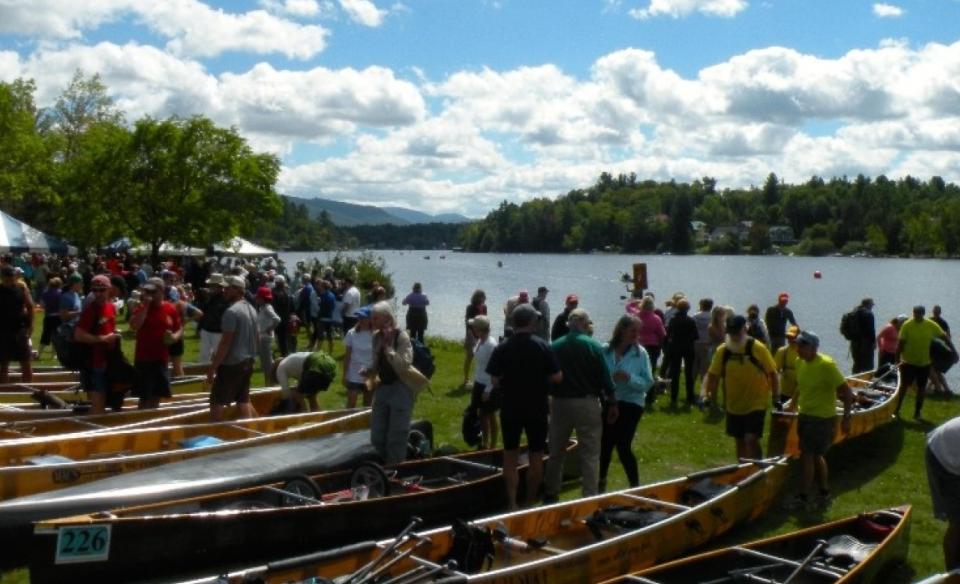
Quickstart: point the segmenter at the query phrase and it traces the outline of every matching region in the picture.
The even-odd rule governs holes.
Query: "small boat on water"
[[[173,423],[189,423],[209,420],[209,394],[204,392],[195,394],[180,394],[176,400],[162,402],[160,408],[140,410],[133,404],[118,412],[109,412],[102,414],[84,414],[82,409],[49,410],[6,408],[0,407],[0,439],[16,439],[34,436],[52,435],[70,432],[94,432],[125,427],[140,427]],[[278,387],[254,389],[250,391],[250,404],[260,413],[268,413],[281,393]],[[188,413],[195,414],[187,419],[179,418]],[[228,414],[228,419],[232,419],[233,414]]]
[[[40,493],[180,460],[198,457],[234,449],[320,437],[334,433],[364,429],[369,426],[370,409],[362,409],[327,419],[294,426],[272,433],[264,433],[254,430],[235,429],[232,439],[224,440],[210,436],[198,436],[171,444],[171,449],[157,452],[112,452],[105,457],[75,460],[55,455],[33,457],[29,463],[16,466],[0,467],[0,501]],[[90,438],[95,440],[97,435],[91,433]]]
[[[776,584],[841,584],[868,583],[879,579],[882,570],[892,562],[905,560],[908,546],[911,506],[875,511],[805,529],[788,534],[689,557],[611,580],[620,584],[731,584],[745,582]]]
[[[51,461],[55,458],[76,461],[135,456],[141,454],[175,451],[184,448],[194,448],[201,445],[212,445],[282,432],[292,428],[343,417],[362,411],[358,409],[343,409],[225,421],[218,422],[169,424],[157,427],[140,427],[108,430],[95,433],[83,432],[0,441],[0,467],[35,464],[37,460]]]
[[[502,476],[502,450],[493,450],[411,461],[385,468],[371,462],[360,463],[351,469],[196,497],[36,523],[30,555],[31,582],[61,582],[68,578],[89,581],[129,581],[134,574],[147,574],[156,579],[181,578],[240,567],[255,562],[396,534],[415,516],[421,519],[420,528],[441,525],[467,515],[474,517],[501,511],[507,504]],[[105,557],[98,561],[64,564],[62,550],[68,533],[104,534]],[[525,453],[521,454],[521,472],[525,472]]]
[[[203,581],[212,583],[369,582],[394,579],[398,582],[477,582],[506,584],[560,582],[598,582],[669,560],[765,513],[779,494],[789,473],[783,458],[720,467],[648,486],[467,522],[457,522],[448,527],[420,532],[406,531],[395,539],[351,545],[342,549],[297,557]]]
[[[64,382],[71,381],[75,383],[79,381],[79,374],[75,371],[69,370],[56,366],[44,366],[33,370],[32,377],[32,382]],[[209,364],[203,363],[183,363],[184,375],[205,375],[209,367]],[[18,383],[22,381],[21,373],[18,368],[11,368],[8,377],[8,383]]]
[[[835,420],[833,444],[837,444],[851,438],[865,434],[893,420],[897,402],[899,375],[896,368],[875,377],[873,372],[847,377],[847,381],[854,393],[854,407],[851,412],[850,433],[844,434],[841,428],[842,416],[838,415]],[[768,440],[768,454],[773,455],[799,455],[800,449],[797,427],[798,417],[796,413],[784,411],[774,411],[771,415],[771,423]],[[842,407],[838,407],[838,413],[842,413]]]

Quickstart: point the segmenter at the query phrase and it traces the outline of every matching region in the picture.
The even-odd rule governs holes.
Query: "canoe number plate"
[[[61,564],[106,561],[109,556],[111,525],[94,525],[92,526],[69,526],[61,527],[58,531],[55,564]]]

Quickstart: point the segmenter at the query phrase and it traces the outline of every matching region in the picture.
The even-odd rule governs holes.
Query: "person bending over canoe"
[[[253,370],[253,365],[259,344],[256,309],[245,299],[246,283],[244,279],[235,275],[225,277],[226,288],[223,294],[231,304],[225,311],[222,318],[222,335],[208,370],[207,381],[212,384],[211,391],[211,418],[214,422],[222,420],[224,408],[236,401],[241,418],[254,418],[257,414],[249,402],[250,382]]]
[[[706,397],[708,402],[713,400],[721,380],[724,386],[726,411],[726,433],[735,439],[737,459],[762,459],[761,442],[768,403],[772,402],[776,407],[779,403],[779,380],[773,358],[765,345],[747,335],[747,319],[740,315],[729,317],[726,323],[727,340],[715,351],[707,376]]]
[[[960,451],[957,447],[960,442],[960,417],[955,417],[934,430],[928,436],[925,457],[929,486],[933,503],[933,510],[936,518],[947,521],[948,525],[943,541],[943,552],[947,571],[960,569]]]
[[[833,359],[826,355],[818,352],[820,341],[818,336],[810,331],[802,331],[796,338],[797,352],[800,358],[796,366],[797,383],[795,397],[789,402],[788,409],[799,412],[797,423],[803,472],[801,487],[791,506],[795,508],[805,508],[811,503],[815,503],[817,507],[824,508],[829,504],[828,468],[825,455],[833,442],[836,413],[836,399],[843,401],[842,433],[850,433],[850,420],[853,394],[843,375]],[[815,478],[819,490],[815,501],[811,501],[809,497]]]
[[[305,351],[291,354],[274,362],[273,375],[281,389],[281,400],[274,408],[273,413],[301,412],[306,410],[306,404],[310,405],[310,411],[319,411],[319,406],[316,397],[318,392],[327,390],[330,384],[336,376],[337,368],[336,361],[328,354],[322,351]],[[291,389],[290,382],[297,379],[297,386]]]
[[[519,304],[510,315],[515,333],[494,349],[487,367],[493,386],[499,389],[502,401],[500,418],[504,450],[503,471],[509,508],[517,509],[519,447],[521,434],[526,433],[529,455],[526,486],[526,502],[529,506],[536,501],[543,475],[543,456],[546,446],[548,423],[548,393],[550,385],[562,382],[562,373],[556,357],[548,343],[534,334],[537,330],[539,313],[529,304]]]
[[[138,407],[142,409],[153,409],[159,407],[161,397],[170,397],[170,346],[182,338],[183,329],[179,312],[173,303],[165,300],[163,280],[159,278],[149,278],[141,288],[141,303],[130,319],[130,329],[136,333],[136,344],[134,365],[137,371],[137,385],[134,391],[139,398]]]

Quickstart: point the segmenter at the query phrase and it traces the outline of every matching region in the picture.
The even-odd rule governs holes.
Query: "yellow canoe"
[[[851,438],[869,433],[876,428],[893,420],[897,402],[898,376],[895,371],[887,378],[873,379],[873,372],[848,377],[847,381],[855,395],[855,406],[851,414],[850,433],[844,434],[841,429],[842,415],[842,407],[838,406],[838,414],[835,419],[833,444],[837,444]],[[800,451],[797,423],[798,417],[794,412],[775,412],[771,413],[771,422],[768,440],[768,454],[772,456],[781,455],[799,455]]]
[[[66,370],[60,367],[56,367],[44,366],[33,372],[32,378],[32,382],[79,382],[79,376],[76,371]],[[184,375],[205,375],[209,365],[205,363],[183,363]],[[11,369],[8,375],[8,382],[13,383],[17,383],[22,381],[21,375],[18,369]]]
[[[323,436],[333,433],[366,429],[370,424],[370,409],[328,412],[323,420],[293,426],[271,433],[236,426],[236,422],[226,423],[221,435],[232,435],[227,439],[209,440],[209,445],[198,439],[199,445],[185,443],[190,438],[176,438],[189,435],[189,426],[177,427],[164,437],[165,431],[154,435],[155,444],[167,444],[167,450],[157,452],[127,453],[122,451],[123,444],[118,444],[118,450],[104,458],[75,461],[64,458],[36,459],[30,464],[0,468],[0,501],[47,491],[172,462],[235,449]],[[280,417],[262,418],[266,424],[275,423]],[[135,431],[131,436],[139,436]]]
[[[865,513],[778,536],[688,557],[618,578],[608,583],[667,584],[697,584],[705,582],[762,582],[770,584],[821,582],[825,584],[845,584],[880,581],[888,565],[906,560],[912,508],[908,505]]]
[[[0,445],[4,439],[15,439],[80,432],[99,432],[130,428],[205,422],[209,420],[209,398],[207,392],[192,395],[190,400],[171,401],[164,404],[161,408],[144,410],[137,409],[133,406],[120,412],[112,412],[96,415],[80,415],[25,419],[6,422],[0,422]],[[267,414],[280,394],[279,388],[253,389],[250,394],[250,402],[260,414]],[[33,411],[34,416],[50,412],[59,412],[59,410]],[[227,415],[227,419],[235,418],[235,413],[232,408]]]
[[[77,461],[135,456],[141,454],[180,450],[186,441],[200,437],[226,442],[283,432],[291,428],[347,416],[361,410],[334,410],[218,422],[169,424],[156,427],[137,427],[90,433],[85,432],[0,441],[0,467],[29,465],[34,458],[55,455]]]
[[[435,578],[453,582],[510,584],[599,582],[669,560],[765,513],[778,496],[788,476],[788,466],[780,459],[766,464],[748,463],[727,466],[656,484],[468,522],[469,528],[449,527],[417,533],[377,543],[364,544],[281,561],[228,576],[216,581],[235,583],[247,582],[282,583],[318,578],[331,580],[356,573],[387,549],[397,547],[384,555],[379,576],[389,579],[407,575],[425,583]],[[480,562],[466,560],[453,546],[456,539],[458,549],[468,543],[477,551]],[[484,550],[490,552],[490,561],[484,561]],[[456,568],[447,563],[456,560]]]
[[[14,384],[0,387],[0,402],[13,407],[28,408],[40,408],[39,400],[35,396],[38,392],[48,394],[68,403],[87,400],[87,394],[74,382],[53,382],[45,383]],[[205,391],[205,377],[196,375],[171,378],[171,391],[173,395],[170,400],[189,399],[181,395]]]

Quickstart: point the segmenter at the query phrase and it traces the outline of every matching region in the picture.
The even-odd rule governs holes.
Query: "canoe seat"
[[[833,537],[827,541],[827,546],[824,550],[824,554],[830,558],[847,558],[857,563],[861,563],[873,554],[877,546],[876,544],[865,544],[849,534],[841,534]]]
[[[684,505],[695,506],[707,501],[715,498],[725,492],[731,490],[734,486],[718,483],[709,478],[704,478],[686,488],[681,494],[680,500]]]
[[[618,505],[611,505],[597,510],[589,517],[584,522],[598,541],[604,540],[604,531],[618,534],[623,532],[637,530],[662,521],[670,517],[669,513],[648,508]]]

